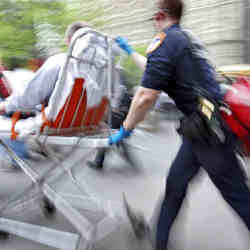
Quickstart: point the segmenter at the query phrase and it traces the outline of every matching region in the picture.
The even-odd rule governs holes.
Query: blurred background
[[[152,20],[150,20],[154,12],[155,8],[153,0],[64,0],[0,0],[0,59],[3,65],[9,69],[17,67],[25,67],[34,70],[38,68],[47,57],[61,51],[65,50],[64,37],[64,32],[68,24],[76,20],[83,20],[91,22],[97,29],[114,36],[118,35],[127,37],[139,52],[144,53],[145,49],[155,33]],[[250,63],[250,15],[249,0],[186,0],[186,12],[183,21],[183,26],[192,30],[206,45],[211,55],[211,59],[217,67],[226,65]],[[130,60],[125,60],[125,66],[127,70],[131,75],[135,84],[139,82],[141,73],[133,64]]]
[[[122,36],[127,37],[136,50],[144,54],[146,49],[156,32],[153,24],[152,17],[155,12],[155,5],[153,0],[0,0],[0,63],[8,70],[22,68],[36,71],[49,56],[66,50],[64,38],[64,33],[67,26],[74,21],[81,20],[89,22],[98,30],[113,36]],[[141,165],[147,174],[145,179],[139,182],[137,177],[131,178],[132,174],[124,179],[123,171],[116,171],[117,163],[122,167],[121,159],[113,158],[114,154],[109,157],[107,165],[111,165],[111,175],[99,175],[86,167],[79,179],[91,182],[94,177],[96,181],[92,190],[108,199],[117,200],[121,198],[120,190],[126,190],[133,205],[139,208],[143,205],[146,209],[147,218],[151,213],[158,195],[162,190],[158,187],[163,184],[166,172],[179,147],[180,140],[175,131],[175,122],[170,122],[167,127],[164,121],[159,124],[159,129],[152,137],[151,132],[142,127],[132,141],[138,148],[134,148]],[[250,73],[250,0],[184,0],[186,4],[186,10],[182,25],[193,31],[205,44],[216,67],[227,66],[238,64],[246,64]],[[182,249],[244,250],[249,249],[248,232],[241,230],[246,230],[241,223],[232,216],[232,212],[223,202],[217,191],[207,177],[197,189],[193,190],[187,200],[188,206],[183,208],[184,214],[190,207],[193,212],[188,213],[187,220],[183,230],[183,224],[179,224],[179,234],[173,234],[171,241]],[[129,78],[128,82],[135,86],[139,84],[142,73],[128,57],[122,61]],[[1,249],[49,249],[28,244],[24,241],[20,246],[20,240],[3,245],[1,241]],[[27,179],[17,178],[6,179],[6,175],[0,175],[2,186],[18,187]],[[44,221],[36,216],[35,223],[55,226],[55,221]],[[61,223],[65,223],[59,218],[58,228],[68,229]],[[11,193],[5,188],[1,188],[1,195]],[[154,115],[151,128],[155,126],[156,119]],[[152,148],[158,149],[152,154]],[[112,185],[117,185],[118,189],[114,189]],[[108,187],[109,192],[102,192]],[[112,168],[116,170],[112,176]],[[8,185],[4,185],[8,179]],[[132,179],[132,182],[125,182]],[[166,139],[162,134],[166,135]]]

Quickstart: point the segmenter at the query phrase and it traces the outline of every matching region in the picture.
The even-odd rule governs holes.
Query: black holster
[[[214,146],[225,143],[226,137],[226,132],[221,119],[219,111],[217,105],[215,106],[213,110],[209,110],[209,117],[204,113],[203,106],[199,103],[197,110],[189,115],[184,116],[180,121],[180,126],[177,130],[178,133],[190,139],[194,142],[205,144],[209,146]]]

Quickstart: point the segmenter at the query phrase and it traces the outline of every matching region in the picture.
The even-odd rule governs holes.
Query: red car
[[[250,157],[250,65],[234,65],[232,66],[226,66],[220,69],[219,72],[227,77],[230,77],[232,80],[232,84],[229,88],[225,95],[224,100],[229,107],[232,112],[228,113],[222,112],[222,115],[227,123],[231,128],[239,137],[243,143],[245,152]]]

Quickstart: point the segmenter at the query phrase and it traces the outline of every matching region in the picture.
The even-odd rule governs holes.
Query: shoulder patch
[[[166,34],[163,32],[160,33],[156,36],[148,47],[146,51],[147,55],[148,54],[152,52],[158,48],[162,43],[166,37]]]

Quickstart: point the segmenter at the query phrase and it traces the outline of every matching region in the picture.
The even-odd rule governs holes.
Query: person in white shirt
[[[19,88],[19,90],[13,92],[13,94],[0,102],[0,114],[5,115],[11,115],[14,111],[29,112],[35,111],[38,105],[47,103],[52,93],[59,76],[59,73],[64,64],[66,60],[66,56],[65,52],[60,54],[54,55],[48,58],[42,66],[34,75],[29,82],[22,83],[23,89]],[[2,138],[7,145],[11,147],[16,154],[23,159],[27,159],[31,157],[27,147],[23,141],[13,141],[6,137]],[[65,37],[67,45],[69,45],[72,37],[75,32],[80,29],[90,27],[88,23],[82,21],[78,21],[69,25],[65,33]],[[16,167],[16,165],[7,155],[4,149],[0,146],[0,152],[1,158],[0,165],[0,169],[4,170],[4,169],[8,170],[13,168],[11,167]]]
[[[66,53],[60,53],[52,56],[48,58],[42,66],[36,73],[32,79],[26,84],[23,91],[19,91],[10,96],[0,103],[0,113],[9,113],[17,111],[34,111],[37,105],[46,103],[51,95],[59,76],[59,73],[66,60]],[[68,26],[65,34],[66,42],[69,45],[72,37],[75,32],[81,28],[91,27],[87,22],[77,21]]]
[[[31,112],[36,111],[38,106],[48,103],[54,89],[58,80],[61,76],[62,69],[66,61],[67,57],[66,53],[61,53],[48,58],[39,70],[35,73],[33,78],[29,82],[24,84],[24,89],[20,91],[15,91],[11,96],[0,102],[0,114],[10,114],[17,111],[26,112]],[[116,66],[114,77],[114,83],[111,90],[112,94],[111,104],[112,110],[119,110],[120,102],[123,97],[124,93],[124,89],[121,78],[120,69]],[[92,28],[87,22],[77,21],[68,26],[65,35],[67,45],[69,45],[73,36],[79,29],[84,28]],[[22,158],[28,158],[29,153],[25,146],[24,142],[14,142],[8,139],[4,141]],[[112,57],[114,58],[119,55],[121,51],[116,42],[112,48]],[[102,37],[97,38],[99,42],[97,43],[104,47],[106,44],[101,41]],[[17,143],[18,143],[18,146],[12,146]],[[87,49],[85,53],[88,55]]]

